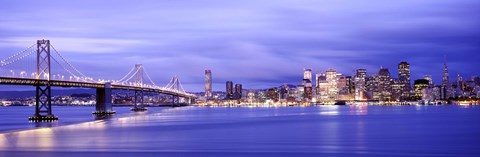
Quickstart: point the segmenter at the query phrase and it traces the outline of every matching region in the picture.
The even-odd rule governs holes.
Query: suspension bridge
[[[28,120],[57,120],[52,111],[52,87],[69,87],[92,88],[96,88],[96,109],[94,114],[110,114],[115,113],[112,108],[112,90],[128,90],[135,91],[133,111],[144,111],[146,109],[143,103],[144,92],[150,92],[164,94],[172,96],[172,104],[184,103],[191,104],[196,97],[192,94],[185,92],[179,79],[178,76],[174,76],[167,85],[162,87],[157,85],[150,77],[142,64],[136,64],[125,76],[118,80],[95,79],[85,75],[74,66],[51,44],[49,40],[37,40],[37,42],[23,50],[8,57],[0,61],[0,85],[24,85],[35,86],[35,114]]]

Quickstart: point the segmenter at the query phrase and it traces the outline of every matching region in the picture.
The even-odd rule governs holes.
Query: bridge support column
[[[96,111],[93,112],[93,114],[103,115],[110,114],[114,114],[115,112],[112,108],[112,100],[111,83],[107,82],[104,88],[97,88],[96,91]]]
[[[31,117],[29,117],[29,120],[36,121],[45,121],[58,120],[58,118],[52,114],[51,93],[50,75],[51,77],[50,68],[51,70],[50,63],[50,40],[37,40],[37,56],[36,58],[37,62],[36,69],[36,73],[35,77],[37,80],[42,78],[49,80],[45,83],[41,83],[39,80],[36,84],[36,105],[35,114]]]
[[[175,95],[172,95],[172,107],[174,107],[178,105],[179,103],[179,96]]]
[[[139,90],[141,91],[135,91],[134,100],[134,108],[130,109],[133,111],[145,111],[148,109],[144,107],[144,97],[143,90]]]
[[[57,117],[52,114],[51,93],[51,88],[50,83],[45,84],[47,85],[36,85],[36,97],[35,114],[31,117],[29,117],[29,120],[34,121],[47,121],[58,120],[58,117]]]

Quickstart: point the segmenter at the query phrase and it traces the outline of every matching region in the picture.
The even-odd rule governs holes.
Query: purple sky
[[[224,90],[226,80],[244,84],[244,88],[262,88],[286,83],[299,84],[302,78],[303,68],[312,68],[315,73],[331,67],[344,74],[351,75],[356,68],[367,68],[368,73],[377,73],[380,66],[389,67],[393,77],[397,77],[396,66],[402,59],[411,63],[412,81],[426,74],[432,75],[435,82],[440,82],[442,69],[443,56],[447,55],[451,79],[459,73],[468,80],[472,75],[480,75],[480,0],[406,0],[396,1],[374,0],[282,0],[240,0],[236,1],[216,0],[181,0],[175,1],[149,0],[84,0],[80,1],[46,0],[0,0],[0,59],[6,58],[32,44],[39,38],[50,39],[59,51],[83,73],[94,78],[119,79],[128,72],[135,63],[143,63],[145,67],[157,84],[166,85],[172,75],[179,75],[186,90],[193,91],[203,91],[204,69],[211,69],[213,74],[214,90]]]

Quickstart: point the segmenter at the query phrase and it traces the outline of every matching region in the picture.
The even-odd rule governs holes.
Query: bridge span
[[[189,104],[193,103],[196,96],[192,94],[185,92],[179,80],[178,76],[174,76],[165,87],[157,86],[145,70],[142,64],[137,64],[122,78],[118,80],[111,80],[95,79],[86,76],[66,60],[51,44],[49,40],[37,40],[37,43],[5,59],[1,60],[0,65],[0,85],[20,85],[33,86],[36,88],[35,93],[35,113],[29,120],[41,121],[44,120],[57,120],[52,111],[51,94],[51,87],[65,87],[96,88],[96,109],[94,114],[111,114],[115,113],[112,108],[112,90],[128,90],[135,91],[133,111],[145,111],[146,109],[143,104],[143,97],[144,92],[150,92],[162,94],[171,95],[173,104],[180,103],[180,98],[183,98],[184,102]],[[34,67],[28,67],[31,63],[28,58],[34,59]],[[28,70],[34,71],[28,76]],[[22,68],[15,66],[16,64],[22,66]],[[20,72],[15,75],[15,70]],[[56,53],[50,53],[52,49]],[[52,70],[57,68],[57,72]]]

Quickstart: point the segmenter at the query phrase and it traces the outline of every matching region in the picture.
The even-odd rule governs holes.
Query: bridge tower
[[[37,40],[37,54],[36,61],[37,59],[36,72],[35,79],[37,79],[36,88],[36,96],[35,113],[29,120],[39,121],[46,120],[56,120],[59,118],[52,114],[51,97],[51,85],[50,81],[51,75],[51,65],[50,58],[51,60],[50,51],[50,40]],[[46,79],[46,82],[42,81],[37,81],[41,79]]]
[[[141,90],[135,90],[134,99],[134,108],[130,109],[133,111],[143,111],[147,110],[144,106],[144,93],[143,89],[144,83],[144,77],[143,79],[144,71],[143,64],[135,64],[135,70],[136,72],[134,76],[134,85],[137,86],[141,87]]]
[[[183,87],[182,89],[178,76],[174,76],[170,82],[168,86],[167,84],[168,88],[169,88],[173,90],[179,91],[183,91]],[[178,95],[173,94],[172,97],[172,106],[175,106],[179,104],[180,102],[180,96]]]

